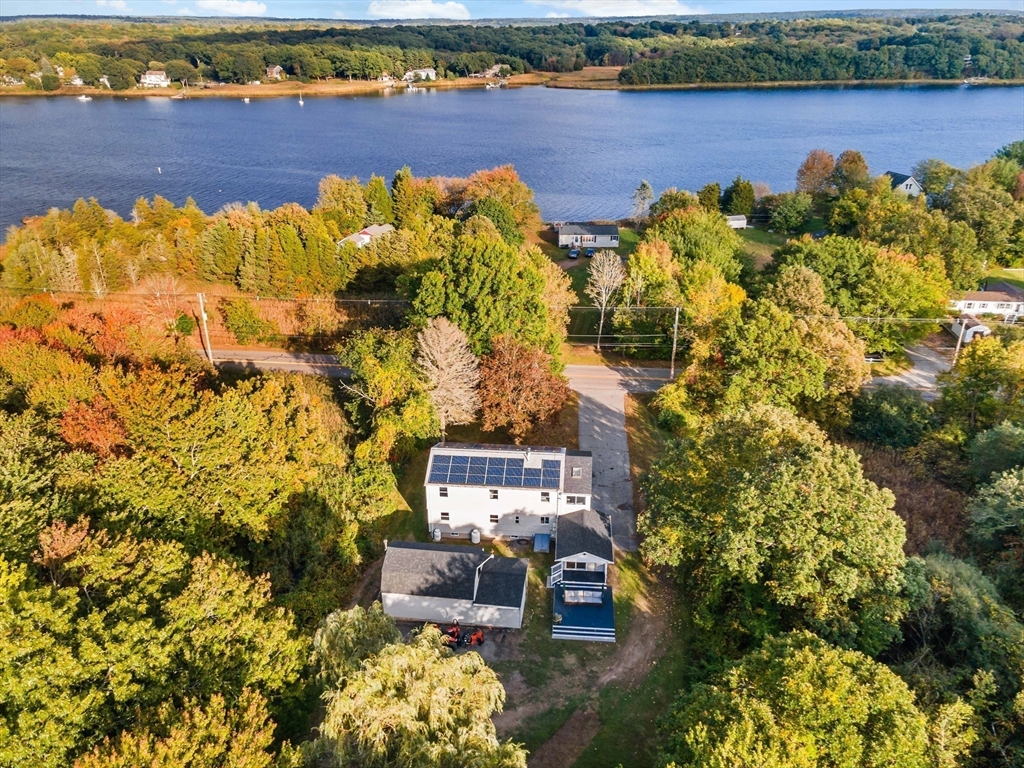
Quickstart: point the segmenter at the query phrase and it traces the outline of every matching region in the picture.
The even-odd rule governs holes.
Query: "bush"
[[[1009,422],[1004,422],[997,426],[979,433],[972,441],[967,449],[971,460],[971,472],[981,482],[987,481],[991,476],[1024,464],[1024,429]]]
[[[41,77],[41,86],[43,91],[57,91],[61,86],[60,80],[56,75],[50,74],[43,74]]]
[[[195,320],[189,315],[183,312],[179,312],[169,329],[173,334],[183,336],[191,336],[195,330],[196,326]]]
[[[59,308],[50,296],[43,294],[25,298],[18,302],[0,318],[0,322],[8,323],[17,328],[29,328],[40,329],[58,318]]]
[[[894,385],[863,392],[854,400],[850,433],[856,438],[876,444],[902,449],[917,445],[925,433],[934,422],[932,409],[917,393],[903,386]]]
[[[254,342],[262,342],[270,340],[279,333],[277,326],[272,322],[262,319],[249,301],[243,297],[223,302],[220,307],[225,326],[235,337],[238,343],[245,345]]]

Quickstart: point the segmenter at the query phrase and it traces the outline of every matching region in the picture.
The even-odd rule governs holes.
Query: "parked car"
[[[573,259],[578,259],[579,255],[579,249],[574,248],[569,251],[568,258]]]
[[[590,258],[594,256],[595,254],[595,249],[593,248],[588,248],[585,252],[585,257]]]

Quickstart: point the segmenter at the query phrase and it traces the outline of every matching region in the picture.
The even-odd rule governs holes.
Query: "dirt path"
[[[351,599],[345,609],[350,610],[358,605],[368,608],[379,591],[380,577],[383,562],[383,557],[369,567],[367,571],[361,576],[353,591]]]
[[[552,738],[543,744],[530,758],[528,762],[529,768],[569,768],[581,756],[600,729],[601,723],[596,713],[591,709],[580,708],[568,719]]]

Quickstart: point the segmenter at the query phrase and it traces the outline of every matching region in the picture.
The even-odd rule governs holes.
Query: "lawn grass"
[[[744,229],[736,230],[744,242],[743,246],[745,253],[753,259],[755,268],[760,271],[769,263],[775,250],[785,244],[787,240],[786,236],[762,230],[748,227]]]
[[[566,364],[589,365],[600,365],[630,367],[657,368],[669,368],[670,360],[646,359],[638,359],[612,351],[606,349],[598,352],[593,345],[585,344],[576,345],[563,343],[561,349],[561,359]]]
[[[633,494],[634,509],[638,514],[644,510],[645,505],[640,488],[640,477],[649,470],[654,461],[662,454],[666,440],[671,436],[658,426],[657,418],[649,406],[655,394],[634,394],[626,394],[626,426]]]
[[[986,273],[985,277],[990,279],[1003,281],[1020,288],[1024,289],[1024,269],[995,268],[990,270]]]
[[[635,229],[624,227],[620,227],[619,234],[619,246],[615,252],[622,257],[627,257],[633,253],[639,242],[639,234]]]
[[[573,768],[608,768],[619,765],[634,768],[645,768],[657,765],[657,751],[661,741],[658,732],[658,723],[670,710],[680,691],[686,683],[689,672],[689,639],[691,635],[688,618],[682,608],[674,607],[669,625],[671,636],[663,639],[666,651],[643,681],[636,688],[628,689],[612,684],[600,692],[597,711],[602,727],[575,764]]]
[[[527,718],[516,732],[513,741],[522,744],[530,754],[535,752],[539,746],[550,739],[565,723],[573,714],[583,701],[583,696],[573,696],[564,703]]]

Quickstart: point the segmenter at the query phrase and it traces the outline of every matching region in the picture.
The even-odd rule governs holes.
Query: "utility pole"
[[[202,326],[202,330],[201,339],[205,341],[205,349],[211,366],[214,365],[214,359],[210,343],[207,322],[207,314],[205,310],[204,297],[202,293],[197,293],[200,311],[200,318]]]
[[[673,338],[670,367],[670,379],[674,379],[674,364],[677,346],[678,326],[680,308],[676,306],[675,311],[673,330]]]
[[[960,333],[958,337],[958,341],[955,350],[952,365],[955,367],[961,347],[966,327],[966,322],[962,314],[958,319],[961,325]]]

